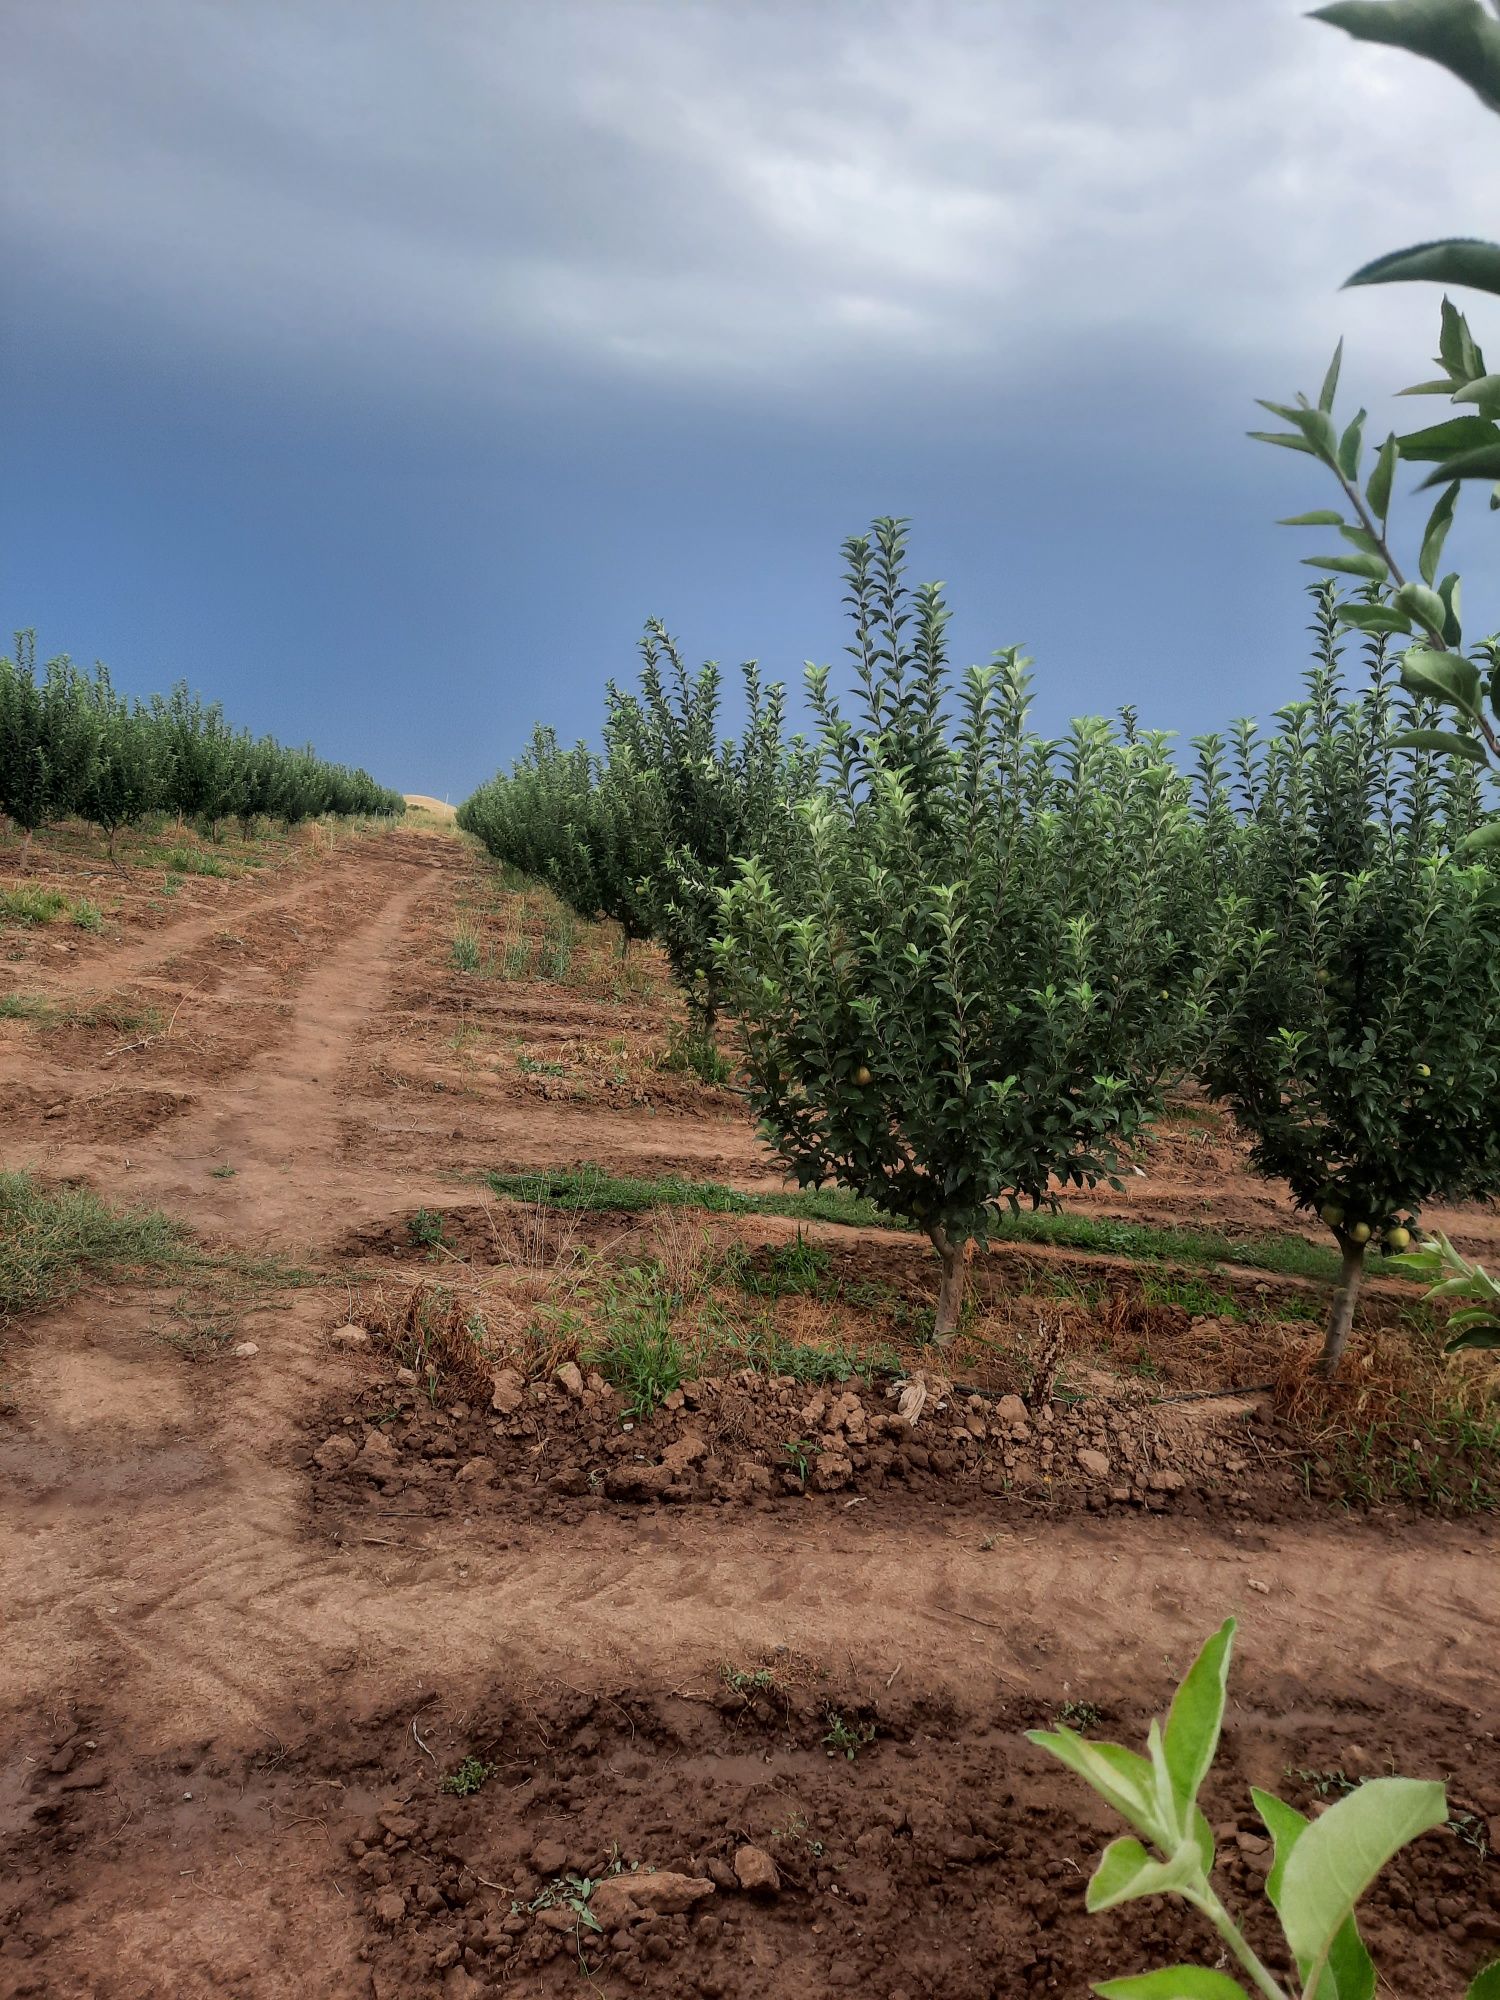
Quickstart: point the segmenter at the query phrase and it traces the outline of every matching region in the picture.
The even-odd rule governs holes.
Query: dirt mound
[[[840,1495],[844,1505],[886,1494],[980,1496],[1035,1509],[1284,1512],[1299,1501],[1297,1472],[1270,1456],[1258,1411],[1234,1404],[1225,1419],[1137,1402],[1026,1407],[1018,1396],[987,1397],[931,1383],[914,1421],[902,1415],[900,1384],[815,1386],[751,1371],[683,1384],[651,1415],[637,1415],[598,1375],[566,1362],[553,1379],[527,1381],[514,1368],[497,1371],[488,1400],[437,1402],[404,1369],[350,1401],[339,1399],[315,1420],[302,1458],[321,1504],[374,1509],[393,1503],[403,1515],[543,1511],[562,1522],[611,1504],[723,1504],[763,1508]]]

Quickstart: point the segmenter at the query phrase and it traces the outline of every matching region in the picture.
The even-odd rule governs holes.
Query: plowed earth
[[[1269,1857],[1247,1793],[1258,1782],[1310,1808],[1385,1770],[1449,1778],[1453,1818],[1386,1875],[1365,1923],[1392,1994],[1446,1996],[1500,1946],[1499,1602],[1488,1519],[1344,1504],[1260,1385],[1302,1365],[1316,1291],[1254,1271],[1213,1272],[1210,1301],[1149,1295],[1123,1260],[1010,1247],[975,1264],[980,1329],[907,1425],[886,1376],[820,1385],[723,1360],[645,1417],[584,1362],[561,1372],[575,1282],[653,1256],[685,1272],[713,1323],[814,1349],[863,1331],[910,1378],[933,1279],[919,1245],[893,1232],[811,1227],[826,1277],[808,1293],[745,1290],[795,1232],[774,1217],[543,1213],[484,1196],[481,1173],[578,1166],[775,1188],[737,1097],[670,1068],[662,970],[510,891],[450,832],[403,829],[297,850],[237,879],[192,881],[168,901],[145,873],[103,881],[80,845],[38,843],[36,877],[106,903],[103,933],[0,932],[1,986],[38,1005],[0,1024],[0,1162],[166,1209],[215,1254],[294,1261],[317,1282],[275,1284],[189,1337],[172,1285],[114,1282],[9,1330],[0,1392],[0,1995],[92,2000],[616,1994],[961,2000],[1054,1993],[1213,1948],[1188,1915],[1156,1901],[1089,1920],[1082,1885],[1113,1825],[1020,1734],[1060,1713],[1133,1742],[1204,1635],[1232,1610],[1243,1622],[1224,1752],[1208,1802],[1230,1900],[1253,1910]],[[1296,1226],[1219,1126],[1189,1106],[1095,1210],[1245,1233]],[[503,1348],[544,1315],[557,1352],[516,1375],[403,1379],[402,1303],[441,1284],[475,1302]],[[1068,1396],[1029,1395],[1026,1356],[1061,1340]],[[1394,1325],[1410,1296],[1376,1283],[1365,1326]],[[455,931],[477,938],[479,970],[454,969]],[[1492,1242],[1489,1217],[1452,1217],[1462,1240]]]

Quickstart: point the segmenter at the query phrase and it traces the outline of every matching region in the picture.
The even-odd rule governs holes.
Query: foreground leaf
[[[1135,1837],[1126,1836],[1113,1841],[1105,1850],[1087,1887],[1086,1907],[1090,1913],[1098,1913],[1144,1897],[1179,1891],[1202,1878],[1201,1858],[1196,1840],[1183,1841],[1168,1861],[1157,1861]]]
[[[1438,1782],[1385,1778],[1367,1781],[1299,1833],[1280,1872],[1278,1910],[1288,1942],[1305,1978],[1327,1962],[1335,1940],[1362,1895],[1392,1856],[1416,1837],[1446,1822],[1445,1788]]]
[[[1178,1689],[1168,1714],[1163,1739],[1165,1761],[1180,1811],[1193,1802],[1211,1766],[1218,1745],[1226,1697],[1228,1671],[1237,1621],[1230,1617],[1202,1649]]]
[[[1095,1984],[1093,1990],[1103,2000],[1247,2000],[1245,1989],[1239,1982],[1222,1972],[1208,1968],[1180,1965],[1149,1973]],[[1475,1995],[1472,1990],[1468,2000],[1492,2000],[1489,1994]]]

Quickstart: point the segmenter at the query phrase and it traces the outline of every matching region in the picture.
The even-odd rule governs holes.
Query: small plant
[[[523,1053],[517,1059],[517,1068],[525,1074],[555,1077],[563,1077],[567,1075],[567,1066],[560,1061],[534,1058]]]
[[[455,1770],[442,1776],[439,1789],[446,1794],[467,1798],[477,1793],[493,1773],[495,1766],[473,1755],[465,1758]]]
[[[73,903],[70,920],[75,927],[96,934],[104,930],[104,915],[99,906],[89,898],[79,898]]]
[[[742,1289],[759,1295],[775,1297],[818,1293],[827,1280],[832,1262],[831,1254],[825,1247],[806,1238],[799,1226],[795,1240],[771,1250],[761,1268],[746,1260],[738,1275]]]
[[[805,1486],[808,1480],[812,1459],[816,1454],[816,1448],[806,1440],[802,1439],[788,1440],[783,1446],[783,1451],[797,1477]]]
[[[1443,1784],[1390,1777],[1363,1782],[1311,1822],[1272,1794],[1252,1788],[1254,1803],[1273,1840],[1274,1860],[1265,1887],[1298,1973],[1295,1987],[1284,1986],[1261,1961],[1211,1884],[1216,1841],[1197,1799],[1218,1749],[1236,1621],[1231,1617],[1206,1644],[1176,1693],[1165,1723],[1151,1722],[1146,1757],[1118,1745],[1093,1743],[1067,1729],[1028,1732],[1028,1738],[1080,1776],[1136,1830],[1108,1845],[1087,1887],[1086,1908],[1095,1914],[1147,1896],[1178,1895],[1205,1916],[1262,2000],[1370,2000],[1376,1989],[1376,1971],[1358,1932],[1355,1907],[1380,1870],[1404,1845],[1447,1821]],[[1181,1964],[1170,1969],[1093,1983],[1104,2000],[1247,2000],[1248,1987],[1227,1972]],[[1467,2000],[1494,2000],[1500,1989],[1499,1962],[1476,1975]]]
[[[692,1074],[708,1086],[722,1086],[731,1082],[734,1074],[733,1066],[723,1054],[713,1037],[692,1024],[674,1023],[669,1029],[666,1049],[661,1059],[661,1067],[670,1072]]]
[[[848,1720],[840,1711],[829,1709],[825,1714],[828,1730],[821,1740],[831,1758],[842,1755],[849,1762],[855,1761],[861,1752],[875,1742],[876,1724]]]
[[[435,1212],[422,1208],[409,1218],[406,1225],[409,1240],[414,1247],[432,1248],[446,1247],[445,1228],[445,1216],[440,1212]]]
[[[732,1668],[726,1663],[721,1668],[721,1676],[727,1688],[747,1703],[752,1702],[757,1695],[782,1692],[773,1669],[764,1666],[754,1670]]]
[[[212,1177],[222,1180],[227,1180],[236,1176],[237,1170],[226,1162],[211,1170]]]
[[[636,1420],[653,1412],[685,1379],[686,1355],[671,1326],[676,1298],[667,1290],[661,1272],[650,1266],[630,1269],[604,1293],[605,1330],[590,1349],[590,1358],[607,1381],[625,1393],[627,1414]]]
[[[476,973],[480,971],[482,962],[481,944],[478,934],[469,923],[460,923],[454,930],[450,950],[451,961],[456,970],[466,973]]]
[[[565,1909],[573,1912],[575,1936],[581,1929],[602,1935],[602,1927],[588,1907],[591,1896],[602,1878],[595,1878],[568,1873],[550,1882],[523,1908],[532,1915],[548,1909]],[[514,1913],[519,1914],[522,1906],[513,1904]]]
[[[1090,1702],[1067,1700],[1056,1711],[1055,1722],[1082,1732],[1096,1727],[1103,1718],[1099,1708]]]

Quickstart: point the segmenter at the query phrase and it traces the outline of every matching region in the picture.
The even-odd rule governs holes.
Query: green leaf
[[[1367,500],[1373,514],[1383,523],[1388,516],[1395,468],[1399,454],[1395,432],[1389,434],[1379,451],[1374,469],[1366,489]]]
[[[1403,731],[1388,738],[1387,742],[1391,748],[1420,750],[1456,756],[1481,766],[1487,766],[1488,760],[1483,747],[1476,738],[1435,729],[1417,728]]]
[[[1460,611],[1461,599],[1461,579],[1456,571],[1445,576],[1437,585],[1438,593],[1447,610],[1443,630],[1444,644],[1455,652],[1461,648],[1462,632]]]
[[[1411,619],[1388,606],[1358,604],[1346,602],[1336,607],[1339,621],[1369,633],[1395,635],[1411,633],[1413,629]]]
[[[1313,447],[1306,439],[1299,435],[1251,431],[1246,434],[1251,439],[1313,455]]]
[[[1398,438],[1398,448],[1402,458],[1411,462],[1440,461],[1495,445],[1497,438],[1496,426],[1487,419],[1475,415],[1457,417]]]
[[[1394,1854],[1419,1835],[1446,1822],[1445,1788],[1438,1782],[1394,1778],[1369,1779],[1301,1831],[1286,1858],[1276,1906],[1288,1941],[1305,1979],[1324,1964],[1335,1939],[1367,1887]]]
[[[1491,821],[1467,836],[1459,845],[1456,851],[1461,855],[1471,855],[1485,852],[1500,846],[1500,821]]]
[[[1338,446],[1338,464],[1346,479],[1354,484],[1358,479],[1362,448],[1363,428],[1367,413],[1364,409],[1360,409],[1345,430]]]
[[[1484,479],[1489,480],[1500,478],[1500,436],[1495,441],[1463,450],[1443,459],[1420,484],[1417,491],[1425,490],[1452,480]]]
[[[1452,399],[1455,403],[1471,403],[1476,405],[1480,415],[1490,418],[1500,417],[1500,375],[1486,374],[1467,382],[1454,392]]]
[[[1179,1808],[1183,1813],[1194,1800],[1217,1751],[1226,1697],[1227,1676],[1237,1623],[1231,1616],[1205,1644],[1178,1689],[1168,1714],[1163,1737],[1163,1753]]]
[[[1293,517],[1287,517],[1278,521],[1276,525],[1301,526],[1333,526],[1342,528],[1345,524],[1344,518],[1339,512],[1329,509],[1318,509]]]
[[[1378,539],[1365,528],[1343,524],[1339,530],[1347,540],[1357,548],[1384,561]]]
[[[1421,574],[1429,585],[1434,584],[1444,543],[1451,526],[1461,484],[1455,480],[1438,500],[1429,519],[1422,542],[1419,563]]]
[[[1196,1840],[1189,1839],[1179,1844],[1169,1861],[1158,1861],[1151,1856],[1138,1839],[1127,1835],[1109,1843],[1086,1889],[1086,1909],[1094,1915],[1129,1901],[1180,1890],[1202,1879],[1202,1868]]]
[[[1491,110],[1500,110],[1500,24],[1475,0],[1338,0],[1314,11],[1313,17],[1345,30],[1356,39],[1398,47],[1438,63],[1474,90]]]
[[[1449,238],[1423,243],[1377,257],[1359,268],[1344,281],[1346,288],[1397,282],[1426,281],[1467,286],[1488,292],[1500,292],[1500,246],[1480,239]],[[1401,393],[1434,392],[1432,388]]]
[[[1155,1801],[1155,1776],[1148,1760],[1120,1745],[1092,1742],[1064,1727],[1052,1732],[1026,1731],[1028,1739],[1054,1756],[1081,1777],[1125,1819],[1147,1837],[1166,1844],[1176,1839],[1175,1829],[1163,1826]]]
[[[1094,1984],[1093,1991],[1104,2000],[1247,2000],[1244,1987],[1225,1973],[1209,1968],[1181,1965],[1149,1973]],[[1478,2000],[1491,2000],[1491,1995],[1484,1994]]]
[[[1388,576],[1388,567],[1381,558],[1363,552],[1352,555],[1320,556],[1302,559],[1305,565],[1336,573],[1353,575],[1369,581],[1384,582]]]
[[[1287,1861],[1296,1842],[1308,1823],[1303,1815],[1273,1794],[1251,1787],[1252,1802],[1273,1840],[1273,1865],[1267,1877],[1266,1894],[1273,1907],[1279,1909],[1280,1888]]]
[[[1455,706],[1476,719],[1480,719],[1480,674],[1473,664],[1462,655],[1416,646],[1404,653],[1401,664],[1402,682],[1412,691],[1430,695],[1441,701]]]
[[[1465,2000],[1500,2000],[1500,1960],[1496,1960],[1478,1972],[1466,1991]]]
[[[1414,621],[1436,635],[1443,633],[1448,615],[1448,608],[1440,593],[1422,583],[1408,582],[1397,590],[1394,601],[1397,609],[1408,614]]]
[[[1343,342],[1342,337],[1337,344],[1323,383],[1319,398],[1319,409],[1326,413],[1331,413],[1334,405],[1340,372],[1343,352]]]

